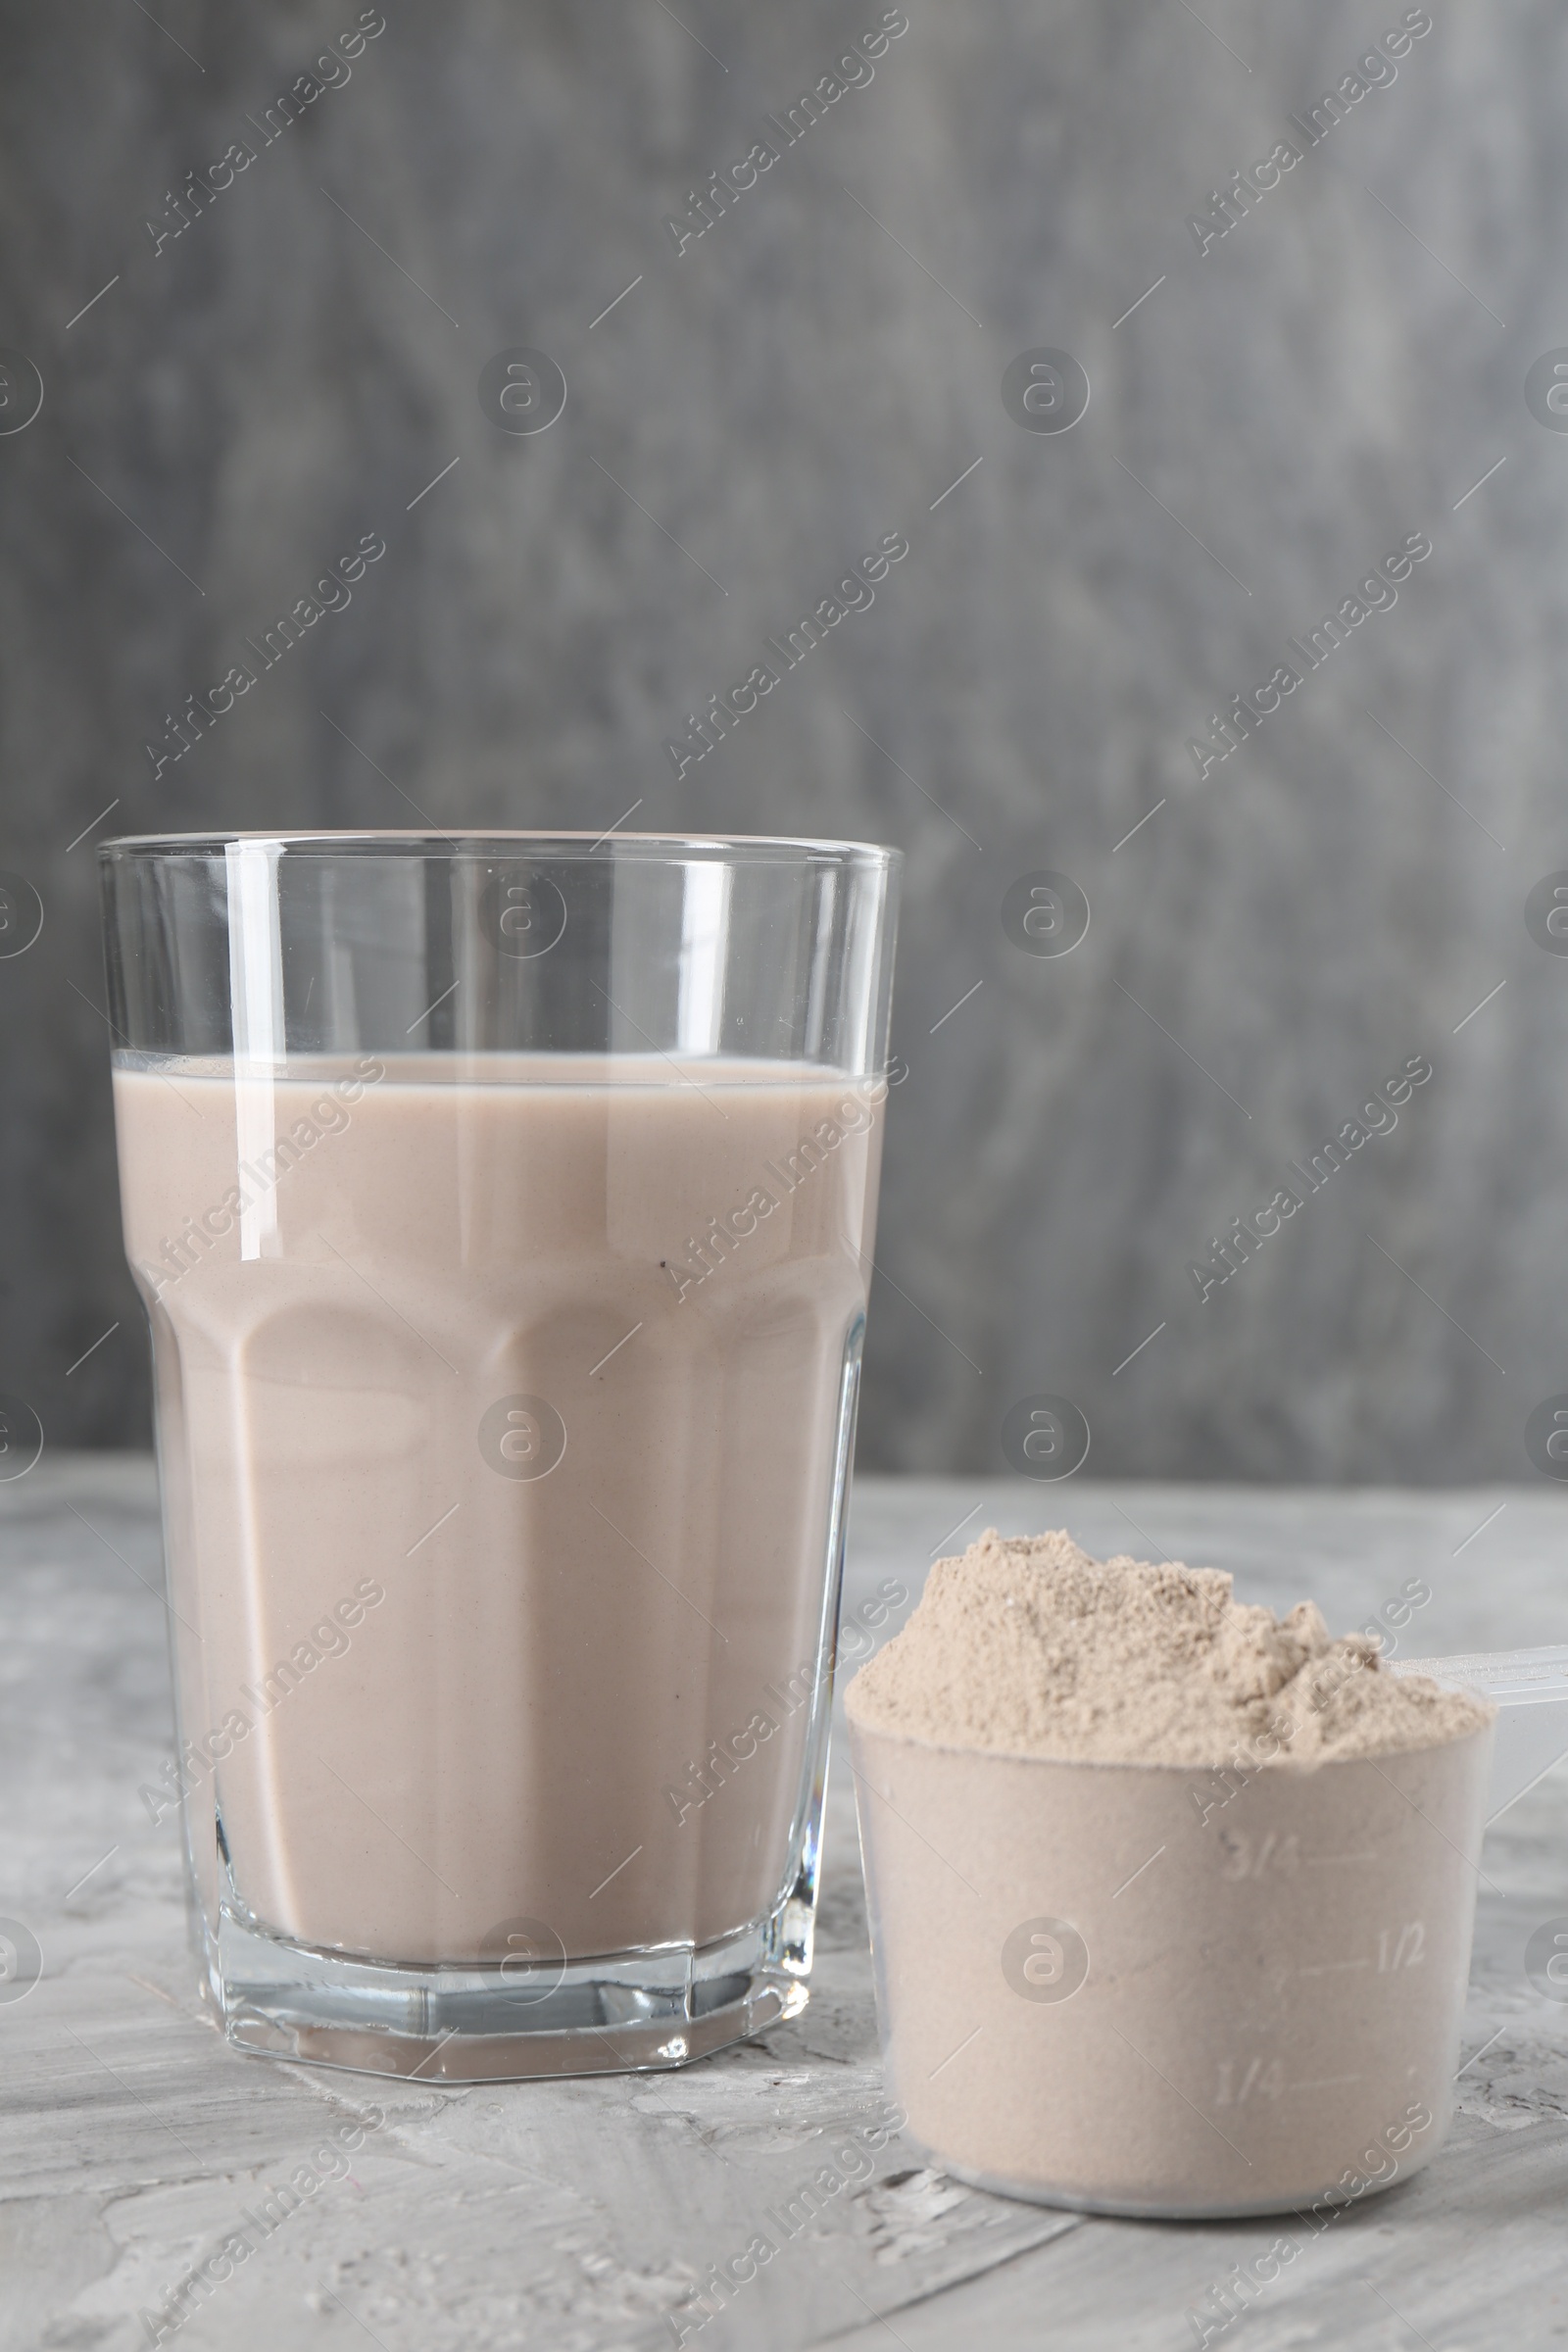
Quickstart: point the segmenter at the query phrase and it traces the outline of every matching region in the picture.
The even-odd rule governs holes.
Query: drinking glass
[[[125,1250],[151,1323],[177,1751],[145,1802],[182,1817],[194,1936],[207,1999],[235,2046],[374,2072],[461,2080],[676,2066],[798,2011],[808,1997],[842,1549],[880,1156],[898,863],[889,849],[812,840],[436,832],[133,838],[101,852]]]

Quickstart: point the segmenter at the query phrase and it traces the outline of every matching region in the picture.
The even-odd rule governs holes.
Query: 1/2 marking
[[[1391,1973],[1402,1967],[1411,1967],[1421,1964],[1424,1957],[1424,1924],[1416,1921],[1402,1925],[1396,1936],[1394,1931],[1386,1929],[1378,1932],[1378,1973]]]

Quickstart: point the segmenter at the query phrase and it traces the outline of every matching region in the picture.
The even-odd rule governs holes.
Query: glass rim
[[[662,851],[672,862],[691,853],[782,865],[826,861],[891,869],[903,863],[904,852],[889,845],[838,839],[739,834],[734,835],[538,829],[356,829],[232,830],[118,836],[99,844],[98,857],[107,862],[132,857],[200,857],[247,843],[284,850],[328,855],[332,850],[482,858],[523,848],[535,855],[586,856],[618,849],[647,853],[652,863]]]

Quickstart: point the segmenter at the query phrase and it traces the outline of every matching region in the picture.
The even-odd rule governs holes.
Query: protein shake
[[[774,1912],[784,1892],[811,1708],[835,1595],[824,1592],[837,1439],[864,1308],[881,1123],[878,1089],[797,1063],[478,1054],[317,1059],[236,1081],[224,1062],[120,1060],[115,1085],[126,1249],[154,1324],[172,1605],[179,1616],[185,1780],[211,1775],[216,1833],[193,1858],[211,1913],[223,1868],[253,1924],[310,1946],[413,1963],[506,1959],[516,1920],[570,1958],[714,1939]]]

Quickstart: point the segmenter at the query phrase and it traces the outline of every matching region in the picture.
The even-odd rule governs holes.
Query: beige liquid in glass
[[[506,1957],[517,1920],[542,1924],[573,1959],[669,1942],[704,1944],[773,1912],[787,1888],[792,1825],[806,1796],[808,1703],[800,1671],[820,1653],[842,1391],[864,1304],[881,1126],[877,1089],[790,1064],[477,1054],[307,1061],[236,1084],[226,1064],[117,1068],[116,1106],[127,1254],[153,1314],[172,1606],[192,1629],[179,1697],[189,1776],[209,1776],[236,1891],[255,1923],[307,1944],[412,1963]],[[194,1856],[211,1907],[220,1865],[216,1835]]]

